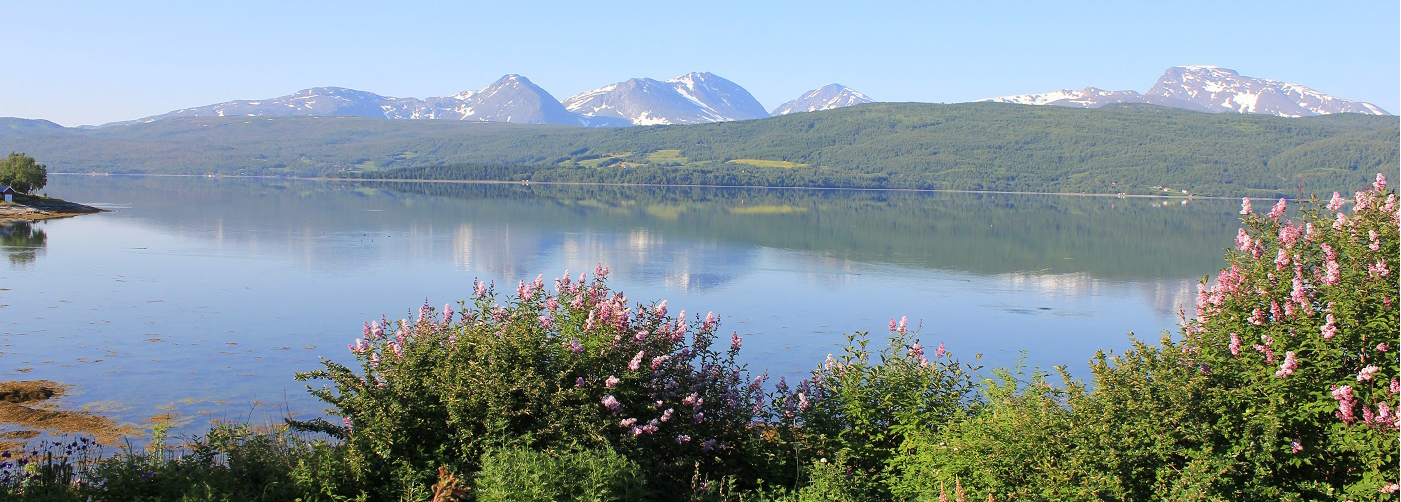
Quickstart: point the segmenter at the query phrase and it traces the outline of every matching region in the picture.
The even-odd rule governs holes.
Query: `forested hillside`
[[[1205,195],[1290,195],[1364,185],[1375,172],[1397,172],[1399,120],[1392,116],[1335,115],[1301,118],[1191,112],[1148,105],[1116,105],[1093,110],[991,103],[954,104],[874,103],[845,108],[747,121],[681,126],[652,126],[602,130],[573,127],[444,121],[394,121],[344,117],[256,117],[181,119],[93,130],[37,129],[31,134],[0,136],[0,149],[23,151],[48,163],[55,171],[314,176],[327,175],[381,178],[468,179],[773,186],[864,187],[1116,193],[1191,193]]]

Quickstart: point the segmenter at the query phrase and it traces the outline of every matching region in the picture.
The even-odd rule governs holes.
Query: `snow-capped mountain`
[[[792,113],[826,110],[866,103],[875,101],[859,92],[839,84],[833,83],[805,93],[796,99],[780,105],[771,112],[772,116],[784,115]]]
[[[627,121],[598,117],[587,117],[569,112],[551,95],[521,75],[506,75],[481,90],[467,91],[451,96],[422,99],[387,97],[372,93],[337,87],[321,87],[303,90],[290,95],[263,100],[241,100],[179,110],[126,123],[145,122],[177,117],[310,115],[311,116],[354,116],[389,119],[433,119],[598,126],[620,126],[631,125]]]
[[[1172,98],[1192,103],[1209,110],[1249,113],[1261,113],[1290,117],[1337,113],[1356,113],[1385,115],[1389,113],[1374,105],[1331,96],[1300,85],[1273,80],[1242,76],[1235,71],[1215,66],[1179,66],[1167,69],[1147,94]]]
[[[1258,113],[1289,117],[1337,113],[1358,113],[1384,115],[1389,113],[1374,105],[1340,98],[1322,93],[1301,85],[1240,75],[1235,71],[1215,66],[1178,66],[1167,69],[1151,89],[1142,94],[1135,91],[1106,91],[1092,87],[1076,90],[986,98],[979,101],[1095,108],[1112,103],[1147,103],[1199,111],[1214,112]]]
[[[648,78],[636,78],[605,86],[569,97],[563,103],[565,110],[585,116],[623,118],[637,125],[666,124],[691,124],[762,118],[770,116],[748,91],[730,81],[707,72],[686,74],[663,82]]]

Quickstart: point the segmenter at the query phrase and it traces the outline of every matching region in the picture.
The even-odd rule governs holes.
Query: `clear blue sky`
[[[47,119],[69,126],[124,120],[231,100],[277,97],[314,86],[340,86],[396,97],[442,96],[481,88],[508,72],[522,74],[559,98],[632,77],[669,78],[692,71],[709,71],[742,85],[769,109],[808,90],[836,81],[882,101],[964,102],[986,97],[1092,86],[1108,89],[1146,91],[1166,67],[1184,64],[1217,64],[1245,75],[1297,83],[1344,98],[1371,102],[1393,113],[1401,112],[1401,11],[1396,0],[1342,1],[1116,2],[754,1],[461,2],[406,0],[398,2],[310,1],[4,1],[0,6],[7,76],[0,80],[0,116]]]

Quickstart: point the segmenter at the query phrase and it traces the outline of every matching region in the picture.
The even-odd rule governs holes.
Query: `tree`
[[[28,193],[43,188],[47,183],[47,166],[38,163],[34,158],[21,153],[12,153],[0,163],[0,186],[7,185],[22,193]]]

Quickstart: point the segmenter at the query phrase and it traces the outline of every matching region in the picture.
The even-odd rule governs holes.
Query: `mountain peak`
[[[839,84],[833,83],[805,93],[798,98],[783,104],[773,110],[771,114],[775,116],[792,113],[807,112],[825,110],[866,103],[875,101],[859,92]]]
[[[1236,70],[1210,65],[1185,65],[1168,68],[1145,94],[1134,91],[1109,91],[1088,87],[1078,91],[1064,90],[1056,92],[996,97],[979,100],[983,101],[1096,108],[1111,103],[1146,103],[1205,112],[1258,113],[1289,117],[1337,113],[1358,113],[1384,115],[1389,113],[1374,105],[1340,98],[1319,92],[1301,85],[1240,75]]]
[[[730,81],[708,72],[693,72],[660,82],[650,78],[633,78],[574,95],[566,99],[563,104],[567,110],[589,116],[624,118],[637,125],[705,123],[768,117],[768,113],[746,90]]]

